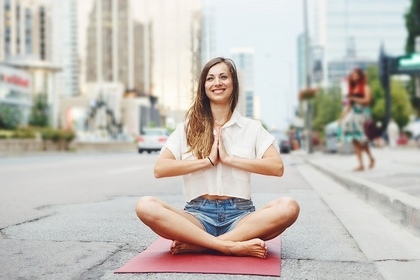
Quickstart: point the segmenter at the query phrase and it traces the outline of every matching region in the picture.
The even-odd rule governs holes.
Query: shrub
[[[74,139],[76,135],[75,135],[74,131],[70,130],[62,130],[61,133],[61,138],[68,143],[69,143]]]
[[[20,109],[16,106],[13,106],[4,104],[0,104],[0,128],[9,129],[14,129],[18,127],[21,122],[22,117],[22,113]]]
[[[41,136],[43,141],[47,141],[52,139],[53,131],[53,129],[48,127],[44,128],[40,130]]]
[[[13,131],[5,130],[0,130],[0,139],[7,139],[12,137]]]
[[[34,139],[35,137],[35,133],[36,133],[34,129],[30,127],[21,127],[23,128],[19,128],[12,132],[12,138],[25,139]]]

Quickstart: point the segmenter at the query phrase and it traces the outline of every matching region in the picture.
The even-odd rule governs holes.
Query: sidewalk
[[[348,155],[319,153],[310,154],[302,154],[304,160],[321,171],[330,176],[373,206],[384,215],[393,221],[405,227],[420,237],[420,149],[414,148],[383,148],[379,149],[371,149],[376,160],[375,167],[361,172],[352,171],[357,165],[356,155],[352,154]],[[365,166],[368,164],[368,158],[364,154]]]

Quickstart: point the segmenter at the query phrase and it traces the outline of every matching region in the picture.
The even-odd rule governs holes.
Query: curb
[[[370,181],[345,174],[341,174],[325,168],[318,164],[308,159],[304,160],[318,170],[331,177],[369,204],[374,207],[380,212],[392,221],[401,225],[416,235],[420,237],[420,199],[416,197]]]

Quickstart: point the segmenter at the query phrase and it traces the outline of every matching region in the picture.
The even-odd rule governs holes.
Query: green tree
[[[339,87],[334,87],[327,90],[325,89],[320,89],[317,94],[314,101],[314,107],[313,129],[321,133],[322,134],[324,130],[325,125],[329,123],[338,119],[342,111],[342,103],[341,92]]]
[[[405,15],[405,21],[406,27],[408,34],[406,41],[406,45],[405,48],[407,54],[413,53],[415,49],[415,38],[416,36],[420,36],[420,0],[411,0],[411,5],[409,9]]]
[[[3,104],[0,104],[0,128],[5,129],[16,129],[19,125],[21,123],[22,117],[22,113],[20,109],[16,106]]]
[[[372,116],[375,121],[382,121],[385,117],[385,95],[384,90],[380,82],[379,75],[378,67],[373,66],[368,68],[366,72],[368,80],[368,84],[371,90],[372,101],[371,105],[372,109]]]
[[[40,127],[45,127],[49,125],[49,106],[47,100],[47,96],[44,94],[40,94],[35,97],[29,121],[29,124],[33,126]]]
[[[391,114],[392,118],[396,121],[399,127],[403,127],[409,122],[409,117],[413,112],[409,94],[403,82],[399,80],[391,79]],[[383,121],[385,118],[385,94],[379,80],[378,69],[377,67],[371,67],[367,69],[368,83],[371,90],[372,98],[372,114],[375,121]]]
[[[408,35],[406,41],[405,49],[407,54],[412,54],[415,50],[415,38],[420,35],[420,0],[411,0],[411,5],[409,9],[405,15],[405,19],[406,27]],[[415,83],[413,78],[408,88],[409,94],[413,108],[417,111],[417,115],[420,116],[420,98],[415,95]]]
[[[404,85],[401,81],[393,80],[391,84],[391,95],[392,101],[391,112],[392,116],[396,122],[399,126],[401,128],[408,124],[410,119],[410,115],[414,112],[410,100],[409,95]]]

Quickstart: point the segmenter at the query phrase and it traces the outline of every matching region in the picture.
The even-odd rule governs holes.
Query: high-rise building
[[[88,8],[83,12],[85,24],[80,26],[82,40],[85,44],[79,47],[82,49],[81,71],[82,89],[86,91],[85,85],[88,83],[94,83],[98,84],[107,83],[120,83],[124,85],[125,90],[133,90],[143,95],[150,95],[150,88],[145,89],[145,70],[150,74],[150,62],[145,64],[145,60],[151,60],[151,55],[147,57],[144,54],[144,24],[133,16],[133,9],[140,7],[135,7],[136,2],[128,0],[96,0],[92,1],[83,1],[83,7]],[[147,64],[149,69],[144,69]],[[150,48],[151,44],[146,47]]]
[[[235,62],[239,77],[240,81],[239,82],[241,86],[240,98],[238,104],[238,108],[241,113],[245,116],[251,118],[256,118],[255,113],[255,108],[254,93],[255,89],[254,80],[254,49],[250,48],[235,48],[230,51],[232,59]],[[244,112],[243,109],[240,108],[244,108]]]
[[[201,0],[178,0],[174,1],[156,0],[145,0],[136,5],[142,6],[137,11],[142,9],[143,13],[136,14],[139,18],[143,18],[149,28],[145,29],[148,33],[149,43],[144,41],[145,45],[152,43],[149,53],[152,56],[150,78],[145,80],[150,83],[151,94],[157,99],[156,107],[160,110],[162,121],[166,126],[174,128],[176,124],[184,120],[186,111],[191,104],[196,88],[197,81],[201,68],[201,60],[202,46],[201,39],[202,25]]]
[[[198,74],[201,69],[201,0],[178,0],[174,1],[154,0],[77,0],[77,49],[79,65],[80,94],[93,101],[88,115],[94,114],[96,105],[107,99],[107,106],[111,106],[116,118],[121,112],[121,121],[128,120],[123,125],[131,135],[138,133],[142,127],[151,124],[173,126],[184,119],[185,113],[191,102]],[[131,103],[119,111],[117,104]],[[130,100],[122,100],[123,96],[130,97]]]
[[[201,0],[179,0],[175,1],[153,0],[78,0],[79,7],[78,18],[78,30],[80,69],[80,80],[82,93],[87,93],[87,83],[117,82],[121,83],[126,91],[135,91],[142,96],[153,96],[157,101],[156,105],[166,117],[171,117],[175,123],[181,121],[187,109],[191,103],[197,77],[201,68]]]
[[[331,1],[321,0],[317,0],[315,4],[315,11],[314,15],[315,23],[315,28],[313,36],[315,45],[320,46],[323,50],[324,84],[330,84],[339,82],[342,77],[347,75],[351,68],[356,66],[364,68],[378,61],[380,47],[383,43],[387,53],[393,55],[400,55],[404,53],[404,49],[407,33],[404,21],[404,15],[410,3],[410,0],[337,0]]]
[[[21,58],[29,58],[34,59],[49,60],[51,55],[50,32],[50,24],[49,19],[50,13],[48,8],[44,5],[42,1],[36,0],[1,0],[0,5],[0,62],[12,59]]]
[[[50,123],[53,127],[57,126],[56,95],[54,87],[53,78],[54,73],[61,69],[50,63],[51,55],[51,26],[50,17],[51,13],[49,8],[42,0],[0,0],[0,62],[1,66],[0,97],[0,104],[7,106],[20,112],[22,116],[19,125],[27,125],[34,97],[39,94],[46,95],[48,104],[50,107]]]
[[[203,0],[203,4],[202,31],[202,65],[205,65],[205,63],[214,57],[216,47],[215,24],[214,19],[215,9],[212,5],[211,0]]]
[[[69,96],[75,96],[79,94],[79,67],[77,49],[78,44],[77,29],[77,0],[55,0],[51,2],[51,17],[52,25],[51,29],[52,33],[51,37],[52,45],[52,59],[53,63],[61,67],[62,70],[56,74],[55,79],[57,93],[60,95]]]

